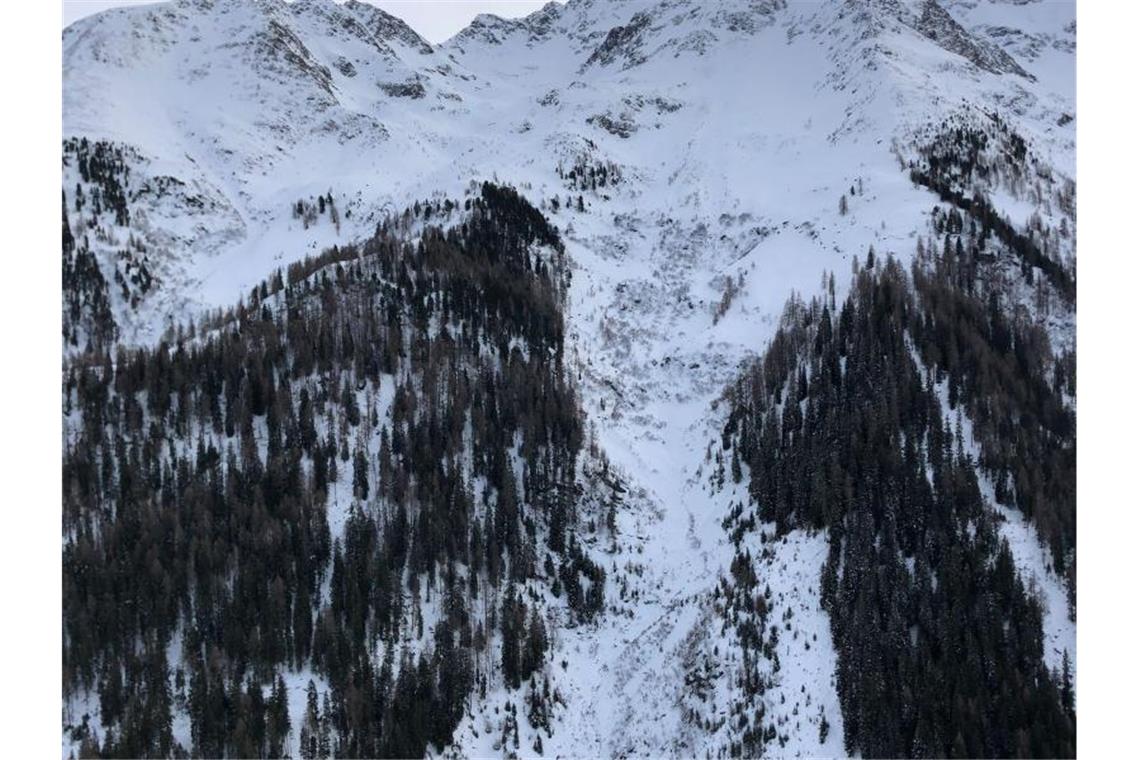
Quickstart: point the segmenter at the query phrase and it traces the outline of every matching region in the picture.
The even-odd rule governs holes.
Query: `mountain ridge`
[[[65,31],[65,130],[70,135],[117,140],[158,159],[188,158],[174,175],[183,181],[193,178],[220,189],[219,202],[232,208],[256,229],[272,210],[254,177],[288,165],[288,176],[318,181],[325,168],[305,167],[305,156],[328,153],[328,141],[350,145],[365,164],[383,171],[400,151],[433,168],[454,152],[501,150],[469,135],[505,128],[500,119],[481,125],[476,113],[528,113],[510,128],[518,131],[542,118],[543,109],[522,105],[510,80],[520,77],[495,63],[504,42],[466,51],[462,41],[485,22],[479,20],[430,53],[419,36],[386,14],[361,3],[339,4],[317,0],[298,3],[198,3],[190,1],[122,10],[81,20]],[[512,30],[543,28],[537,36],[528,31],[520,50],[551,47],[527,77],[533,90],[564,93],[554,112],[582,119],[615,135],[632,134],[639,118],[620,102],[625,98],[663,97],[683,104],[690,87],[677,82],[662,89],[676,75],[664,55],[701,60],[705,46],[730,47],[742,32],[748,40],[764,26],[783,23],[792,36],[824,27],[840,32],[849,16],[858,23],[849,36],[851,47],[833,49],[834,68],[820,77],[857,96],[838,130],[871,127],[873,90],[884,87],[883,75],[864,71],[865,67],[891,67],[899,59],[877,40],[884,18],[897,22],[890,35],[910,45],[927,36],[915,30],[934,6],[922,5],[921,14],[901,3],[857,0],[809,8],[796,15],[781,3],[746,3],[733,0],[706,7],[670,0],[664,3],[625,3],[612,6],[578,2],[546,8],[506,25]],[[656,94],[609,81],[648,54],[655,59],[646,81],[659,82]],[[565,94],[591,66],[595,90],[626,90],[609,102],[579,98],[573,107]],[[1022,107],[1042,100],[1015,84],[1007,103]],[[891,108],[879,107],[878,128],[897,132]],[[208,27],[211,39],[234,41],[210,52],[198,42]],[[965,42],[959,25],[952,31],[966,54],[979,52],[981,43]],[[234,45],[251,33],[255,58],[247,59]],[[184,105],[204,98],[222,110],[200,113]],[[1008,55],[1000,50],[980,63],[1010,67]],[[1071,101],[1051,109],[1052,123],[1073,112]],[[637,33],[618,34],[634,17],[647,20]],[[890,80],[888,98],[915,98]],[[444,122],[447,118],[470,124],[461,135]],[[563,140],[555,124],[542,129],[548,140]],[[569,52],[557,27],[579,40]],[[577,128],[575,138],[597,139],[595,130]],[[602,63],[615,56],[624,62],[614,71]],[[145,76],[139,69],[144,60],[147,68],[170,72]],[[367,181],[353,179],[350,192],[360,191]],[[384,30],[377,38],[366,31],[369,23]],[[187,48],[185,55],[171,57],[174,44]],[[522,55],[506,37],[513,61]],[[319,163],[343,162],[334,153]],[[133,70],[124,50],[139,60]],[[114,71],[139,72],[123,79]],[[183,41],[174,29],[191,32]]]

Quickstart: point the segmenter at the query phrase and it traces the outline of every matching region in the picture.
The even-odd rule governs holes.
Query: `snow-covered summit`
[[[1015,110],[1032,117],[1029,127],[1071,153],[1072,125],[1063,133],[1051,128],[1063,114],[1073,112],[1071,82],[1034,81],[1044,45],[1055,55],[1072,18],[1048,19],[1015,6],[942,6],[932,0],[839,0],[827,3],[787,3],[780,0],[640,0],[555,2],[519,20],[482,15],[451,40],[434,48],[400,20],[364,2],[321,0],[178,0],[168,3],[120,8],[83,19],[64,30],[64,134],[123,143],[170,166],[171,175],[208,181],[246,220],[260,225],[282,207],[276,197],[284,187],[310,188],[334,176],[354,193],[383,175],[385,187],[413,181],[478,157],[501,172],[519,163],[511,154],[524,130],[531,145],[589,139],[604,152],[610,135],[629,140],[622,163],[644,164],[644,157],[679,156],[700,132],[724,133],[786,113],[812,110],[815,126],[838,133],[874,127],[889,135],[897,122],[969,104]],[[738,158],[747,165],[765,161],[772,152],[752,142]],[[665,111],[644,103],[669,102],[668,113],[694,113],[691,119],[664,116]],[[523,146],[517,154],[530,162],[547,151]],[[1022,12],[1034,23],[1016,33]],[[367,202],[378,202],[376,189],[369,189]]]

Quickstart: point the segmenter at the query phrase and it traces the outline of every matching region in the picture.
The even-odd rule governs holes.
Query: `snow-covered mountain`
[[[727,751],[738,738],[727,716],[735,698],[734,638],[714,613],[712,594],[734,556],[723,524],[731,504],[748,498],[746,484],[710,487],[711,441],[719,440],[724,389],[775,332],[789,295],[820,295],[833,271],[842,300],[853,263],[873,251],[910,262],[941,197],[913,176],[946,129],[974,129],[991,136],[978,161],[992,170],[952,174],[966,199],[980,189],[1012,230],[1037,230],[1050,258],[1070,263],[1075,255],[1069,210],[1075,162],[1074,4],[1017,0],[567,0],[516,20],[484,15],[443,45],[430,45],[399,19],[358,0],[175,0],[112,10],[83,19],[64,30],[64,166],[64,213],[71,233],[101,270],[118,336],[127,343],[154,344],[168,327],[243,300],[262,279],[302,257],[373,234],[378,222],[421,200],[461,197],[483,179],[514,185],[560,229],[573,275],[567,306],[567,363],[578,379],[588,425],[627,486],[617,518],[619,541],[603,556],[611,584],[607,613],[590,626],[562,627],[552,640],[555,682],[563,700],[540,744],[547,755],[655,755]],[[764,700],[783,755],[836,755],[845,752],[831,629],[819,602],[820,569],[827,554],[826,535],[799,529],[764,558],[772,612],[792,621]],[[1030,524],[1017,517],[1004,523],[1021,576],[1043,591],[1047,664],[1056,670],[1076,643],[1064,586]],[[503,752],[500,705],[518,696],[493,683],[454,732],[454,752],[482,756]],[[1018,297],[1060,346],[1073,344],[1073,311],[1035,307],[1029,291]],[[92,145],[114,153],[109,169],[88,171]],[[1023,148],[1016,172],[1004,161],[1010,132]],[[702,669],[717,673],[696,704],[692,685]],[[81,352],[92,331],[80,325],[65,353]],[[125,213],[108,200],[107,175],[121,191]]]
[[[128,145],[139,157],[129,196],[145,217],[137,226],[159,275],[156,289],[140,306],[115,312],[125,337],[157,338],[166,320],[196,306],[227,304],[287,254],[282,243],[295,201],[331,191],[343,207],[341,231],[319,224],[307,232],[313,249],[360,235],[382,210],[498,171],[548,197],[568,187],[556,175],[580,162],[619,164],[638,205],[781,216],[781,201],[803,215],[802,195],[848,182],[896,137],[963,108],[1008,110],[1056,168],[1071,174],[1073,158],[1072,10],[1060,3],[961,5],[966,23],[979,19],[973,34],[936,3],[879,2],[811,3],[750,2],[569,2],[511,21],[482,15],[451,41],[434,49],[399,20],[363,2],[186,1],[112,10],[77,22],[64,32],[64,134]],[[161,222],[164,200],[146,181],[165,176],[192,188],[206,213],[195,207],[195,224]],[[734,152],[731,167],[718,160],[725,148]],[[1029,31],[1012,33],[1024,16]],[[832,177],[836,164],[850,177]]]

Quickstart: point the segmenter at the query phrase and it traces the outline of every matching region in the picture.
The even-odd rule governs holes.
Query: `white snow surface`
[[[1075,115],[1072,3],[952,2],[946,8],[979,42],[1007,50],[1034,78],[986,72],[912,28],[920,3],[883,0],[784,2],[777,0],[568,0],[516,21],[484,16],[444,45],[430,46],[395,19],[363,3],[325,0],[176,0],[109,11],[77,21],[64,31],[64,135],[112,140],[138,151],[142,173],[175,176],[207,195],[218,211],[195,227],[151,212],[150,224],[170,227],[157,294],[136,312],[116,304],[126,338],[153,342],[169,322],[233,303],[273,270],[323,247],[365,236],[384,213],[433,196],[460,197],[473,179],[512,183],[559,226],[574,268],[568,315],[568,354],[596,440],[629,485],[614,542],[602,537],[589,550],[607,569],[607,613],[587,627],[555,627],[548,672],[564,701],[542,746],[548,756],[703,755],[718,739],[684,721],[679,696],[683,655],[697,640],[710,650],[723,636],[708,608],[710,592],[733,556],[721,523],[734,494],[703,488],[705,449],[721,418],[714,402],[746,358],[765,347],[790,293],[816,294],[825,271],[844,289],[851,261],[869,248],[907,260],[936,196],[912,184],[890,147],[950,113],[998,111],[1059,174],[1073,173],[1075,121],[1058,126],[1062,114]],[[781,679],[768,698],[803,707],[780,728],[792,737],[784,755],[842,755],[842,722],[833,681],[835,655],[817,591],[825,538],[796,533],[780,544],[762,579],[780,598],[775,613],[792,608],[799,637],[815,636],[809,652],[787,632]],[[519,704],[520,753],[532,754],[533,732],[523,716],[523,694],[491,685],[485,700],[474,699],[448,753],[485,757],[508,752],[494,746],[507,699]],[[295,201],[331,191],[346,216],[339,231],[323,220],[306,230],[290,214]],[[582,192],[562,176],[578,163],[619,166],[621,181]],[[1022,573],[1040,574],[1032,527],[1009,519],[1007,533]],[[1042,576],[1048,604],[1047,658],[1071,633],[1051,621],[1064,612]],[[721,317],[714,313],[730,277],[740,288]],[[826,746],[817,741],[820,703],[832,727]],[[863,189],[840,216],[838,198],[858,181]],[[308,679],[290,678],[291,694]]]

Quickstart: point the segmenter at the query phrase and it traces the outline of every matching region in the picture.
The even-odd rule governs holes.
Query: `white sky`
[[[479,13],[491,13],[505,17],[518,17],[526,15],[544,6],[547,0],[364,0],[402,19],[431,43],[440,43],[452,36],[463,28]],[[63,26],[67,25],[80,18],[113,7],[135,4],[149,4],[154,0],[63,0]]]

